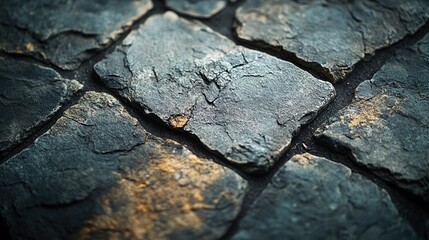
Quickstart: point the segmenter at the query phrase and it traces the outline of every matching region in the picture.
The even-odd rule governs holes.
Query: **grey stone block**
[[[12,236],[18,239],[214,239],[222,236],[238,213],[247,184],[238,174],[209,160],[198,157],[184,147],[173,141],[160,139],[149,134],[141,127],[136,119],[130,116],[115,98],[103,93],[87,92],[77,104],[68,109],[65,113],[49,131],[37,139],[35,143],[0,166],[0,211],[8,226]]]
[[[95,70],[105,84],[127,99],[140,105],[148,113],[154,114],[173,128],[178,128],[194,134],[209,148],[220,153],[233,163],[242,166],[245,171],[266,171],[289,146],[292,138],[302,125],[311,121],[334,97],[335,91],[331,84],[317,79],[292,64],[262,53],[236,46],[233,42],[197,22],[190,22],[180,18],[172,12],[168,12],[163,15],[157,15],[148,19],[143,26],[129,35],[116,50],[94,66]]]

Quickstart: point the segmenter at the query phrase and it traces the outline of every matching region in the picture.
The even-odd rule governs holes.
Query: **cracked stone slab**
[[[136,20],[141,17],[152,8],[152,0],[128,0],[124,1],[104,0],[95,2],[82,0],[66,1],[67,0],[33,1],[17,0],[19,1],[6,1],[0,5],[0,49],[9,53],[28,55],[47,60],[63,69],[75,69],[95,51],[107,46],[115,40]]]
[[[75,80],[64,79],[57,72],[52,69],[29,63],[4,58],[0,58],[0,79],[2,86],[0,90],[0,152],[7,150],[19,143],[24,139],[29,136],[34,129],[50,119],[76,92],[80,90],[83,86]]]
[[[132,32],[115,50],[103,60],[95,65],[95,70],[105,84],[127,99],[140,105],[148,114],[153,114],[173,128],[181,129],[195,135],[209,148],[220,153],[233,163],[242,166],[245,171],[266,171],[290,144],[292,138],[302,125],[311,121],[323,107],[331,101],[335,94],[334,89],[331,84],[317,79],[292,64],[270,56],[264,53],[254,51],[237,46],[231,41],[198,22],[190,22],[180,18],[171,11],[163,14],[150,17],[141,28]]]
[[[352,173],[350,169],[342,165],[323,158],[307,154],[293,156],[275,175],[268,186],[255,201],[239,224],[237,233],[231,239],[352,239],[417,239],[416,235],[412,229],[399,215],[387,193],[372,182],[357,174]]]
[[[227,4],[227,0],[165,0],[166,7],[175,11],[182,14],[188,15],[192,17],[206,18],[210,18],[224,9]]]
[[[397,51],[374,76],[371,80],[367,80],[360,84],[356,90],[353,103],[342,110],[323,127],[317,130],[316,135],[322,142],[327,142],[330,146],[340,150],[344,150],[351,153],[355,161],[371,170],[382,178],[421,197],[428,202],[429,198],[429,70],[429,36],[426,36],[413,46]]]
[[[235,172],[206,159],[199,158],[181,145],[170,140],[164,140],[148,134],[139,124],[137,120],[129,115],[116,99],[109,95],[102,93],[89,92],[85,94],[78,104],[71,107],[65,113],[49,131],[37,139],[34,144],[0,166],[0,210],[13,236],[17,239],[32,239],[36,236],[41,239],[133,239],[213,239],[220,238],[238,213],[247,183]]]
[[[236,32],[240,39],[258,44],[262,43],[296,56],[299,62],[320,71],[334,83],[341,81],[351,72],[355,65],[367,55],[371,55],[377,50],[391,45],[409,34],[415,33],[429,18],[429,2],[424,0],[397,1],[391,0],[375,0],[353,1],[333,0],[299,1],[253,0],[249,0],[237,9],[236,14],[237,25]]]

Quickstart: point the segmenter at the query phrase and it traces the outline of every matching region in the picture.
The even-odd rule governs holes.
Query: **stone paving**
[[[403,222],[389,198],[387,193],[368,180],[363,178],[359,175],[353,173],[346,167],[326,159],[307,154],[293,156],[274,176],[270,183],[257,199],[241,222],[238,233],[232,239],[367,239],[416,239],[415,234],[409,225]]]
[[[366,54],[373,54],[376,50],[390,45],[401,39],[407,34],[413,33],[429,19],[429,5],[426,1],[414,0],[398,2],[394,1],[345,1],[341,0],[299,1],[249,0],[238,9],[236,16],[238,23],[236,30],[239,38],[249,41],[260,41],[293,54],[299,59],[308,64],[315,64],[320,71],[333,82],[341,81],[351,71],[356,63],[364,58]]]
[[[90,3],[84,0],[78,1],[6,1],[1,5],[2,11],[0,18],[0,49],[9,53],[31,55],[48,61],[63,69],[71,70],[78,68],[82,61],[91,57],[91,52],[105,47],[116,39],[136,20],[152,9],[152,0],[131,0],[121,1],[113,0]]]
[[[12,59],[0,58],[0,72],[3,85],[0,91],[0,99],[2,114],[0,121],[0,129],[1,133],[0,140],[0,151],[3,151],[16,145],[32,132],[31,130],[45,122],[66,102],[78,91],[82,88],[81,84],[75,80],[64,79],[54,70],[37,65],[31,64],[21,61],[17,61]]]
[[[328,141],[330,145],[336,148],[346,148],[351,151],[354,160],[363,165],[387,181],[391,181],[396,185],[410,191],[414,194],[419,196],[429,203],[429,144],[427,138],[429,131],[429,34],[414,45],[396,52],[374,76],[371,80],[366,80],[360,84],[356,90],[353,103],[342,110],[329,121],[329,125],[325,126],[318,130],[317,137],[324,140]]]
[[[135,102],[144,108],[146,112],[154,114],[173,128],[181,128],[195,135],[208,147],[219,152],[232,162],[241,165],[248,171],[267,170],[284,150],[288,147],[294,132],[314,118],[317,114],[335,96],[335,91],[331,84],[317,79],[292,64],[275,58],[266,54],[250,50],[237,46],[231,41],[199,23],[194,23],[181,19],[171,11],[164,14],[152,16],[138,29],[130,33],[116,49],[103,60],[95,65],[95,70],[105,84],[129,100]]]
[[[0,5],[0,169],[0,239],[359,239],[429,239],[429,2],[425,0],[395,1],[356,1],[322,0],[318,1],[206,0],[202,1],[184,0],[71,1],[52,0],[48,1],[8,1]]]

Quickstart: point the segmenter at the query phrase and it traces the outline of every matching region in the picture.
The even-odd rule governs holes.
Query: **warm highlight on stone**
[[[32,239],[36,236],[41,239],[67,239],[71,236],[76,239],[216,239],[222,236],[238,213],[243,199],[247,184],[238,174],[209,160],[201,158],[193,154],[186,148],[171,140],[162,140],[147,133],[135,118],[131,117],[115,98],[103,93],[87,92],[78,103],[71,107],[48,132],[38,138],[35,143],[0,166],[0,190],[2,194],[0,201],[0,210],[13,235],[20,239]]]
[[[318,130],[317,136],[319,140],[338,150],[344,151],[352,154],[353,158],[357,163],[366,167],[382,178],[420,197],[428,203],[429,200],[429,152],[429,37],[428,35],[413,46],[397,51],[375,75],[371,80],[365,81],[358,86],[353,103],[342,110],[323,127]]]

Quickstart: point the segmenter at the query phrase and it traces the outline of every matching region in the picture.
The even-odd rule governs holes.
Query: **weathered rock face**
[[[429,36],[427,36],[414,46],[400,50],[377,72],[371,80],[364,81],[357,89],[353,103],[339,112],[339,114],[331,119],[326,126],[318,130],[317,135],[320,140],[326,142],[331,146],[338,149],[350,151],[356,162],[367,167],[384,179],[393,183],[429,201],[429,67]]]
[[[106,94],[88,92],[79,103],[68,110],[47,133],[38,138],[34,144],[0,166],[0,210],[9,227],[12,236],[18,239],[59,239],[77,238],[82,239],[215,239],[221,236],[238,213],[247,183],[232,171],[205,159],[201,159],[182,146],[172,141],[158,139],[145,132],[136,119],[132,118],[114,98]]]
[[[6,150],[19,143],[36,127],[45,122],[67,102],[73,94],[83,87],[77,81],[73,80],[64,79],[54,70],[37,65],[8,59],[0,58],[0,79],[1,83],[0,94],[0,152]]]
[[[326,159],[307,154],[296,155],[290,160],[276,173],[271,182],[252,206],[240,223],[238,231],[232,239],[417,239],[415,233],[399,216],[387,193],[372,182],[352,173],[347,167],[330,161]]]
[[[429,2],[424,0],[398,1],[390,0],[386,1],[376,0],[353,1],[335,0],[301,1],[247,0],[236,12],[237,25],[236,30],[238,37],[244,40],[257,43],[262,42],[276,48],[280,47],[283,51],[294,54],[301,61],[320,70],[333,82],[337,82],[343,79],[353,68],[356,63],[364,58],[365,54],[373,54],[376,50],[393,44],[408,34],[412,34],[429,19]]]
[[[194,17],[205,18],[209,18],[220,12],[227,4],[227,0],[165,0],[166,6],[171,9],[179,13],[187,15]]]
[[[0,48],[6,52],[37,56],[41,58],[46,58],[51,62],[64,69],[76,69],[84,59],[89,58],[91,52],[106,46],[119,36],[135,20],[142,16],[153,7],[151,0],[128,0],[124,1],[104,0],[95,2],[83,0],[69,1],[64,0],[36,1],[6,1],[0,5]]]
[[[300,126],[312,120],[317,114],[335,95],[334,89],[329,83],[321,81],[293,65],[262,53],[238,47],[231,41],[199,23],[186,21],[170,12],[149,18],[141,28],[131,33],[115,51],[95,66],[95,70],[105,84],[130,100],[139,104],[149,113],[154,113],[163,121],[174,128],[181,128],[195,135],[210,148],[223,154],[227,159],[236,164],[241,165],[248,171],[265,170],[272,165],[281,152],[289,146],[291,139]]]

